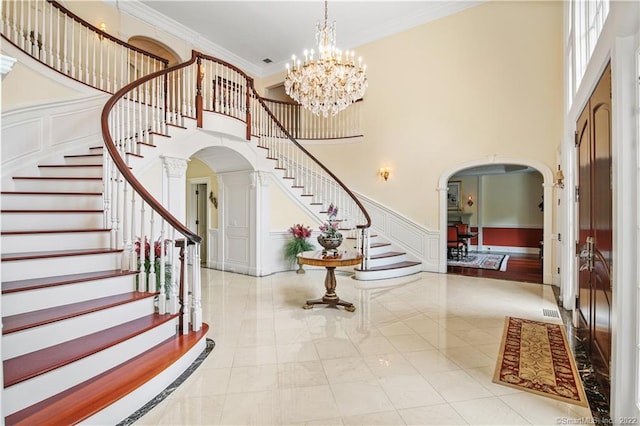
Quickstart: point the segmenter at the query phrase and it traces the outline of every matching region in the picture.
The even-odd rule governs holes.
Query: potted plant
[[[288,229],[293,237],[290,241],[288,241],[285,247],[285,256],[291,263],[297,262],[297,255],[302,252],[316,249],[307,239],[311,236],[311,229],[301,224],[297,224]],[[303,265],[298,263],[299,267],[297,271],[298,275],[304,273]]]

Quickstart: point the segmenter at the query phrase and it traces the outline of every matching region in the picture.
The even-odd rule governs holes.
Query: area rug
[[[448,259],[447,264],[449,266],[455,266],[485,269],[506,271],[509,257],[508,255],[489,254],[477,253],[469,253],[467,256],[461,259]]]
[[[493,382],[530,392],[580,406],[589,407],[583,386],[568,345],[563,325],[510,317],[506,317],[504,332]]]

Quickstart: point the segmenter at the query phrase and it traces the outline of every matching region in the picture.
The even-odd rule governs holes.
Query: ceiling
[[[263,77],[283,71],[292,54],[301,56],[304,49],[314,49],[316,23],[324,18],[324,4],[321,0],[287,1],[192,1],[158,0],[104,0],[113,2],[119,9],[181,38],[192,41],[196,49],[228,61],[256,76]],[[473,6],[483,1],[450,0],[446,1],[393,1],[367,0],[353,1],[333,0],[327,4],[329,21],[337,21],[337,47],[343,50],[354,49],[361,45]],[[272,60],[271,64],[263,63],[266,58]]]

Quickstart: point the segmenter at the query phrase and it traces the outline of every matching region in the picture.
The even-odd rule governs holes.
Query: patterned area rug
[[[511,317],[507,317],[498,361],[493,380],[493,382],[556,399],[568,403],[588,407],[587,401],[581,380],[576,368],[573,357],[568,347],[563,325],[535,321]]]
[[[479,253],[470,253],[468,256],[459,260],[455,259],[448,259],[447,264],[450,266],[455,266],[475,268],[506,271],[509,257],[508,255],[487,254]]]

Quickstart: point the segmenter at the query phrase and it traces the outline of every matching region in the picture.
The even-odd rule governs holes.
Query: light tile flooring
[[[551,286],[441,274],[423,273],[403,279],[360,282],[351,279],[347,271],[337,271],[337,295],[357,305],[355,313],[321,306],[306,311],[301,308],[305,300],[320,297],[324,292],[324,269],[308,270],[305,275],[288,272],[260,278],[203,269],[203,300],[204,320],[211,326],[209,336],[217,345],[199,368],[172,394],[138,421],[139,425],[278,424],[357,425],[532,424],[547,425],[572,423],[570,419],[591,419],[590,410],[496,384],[491,381],[506,315],[554,322],[541,314],[544,308],[556,308]]]

